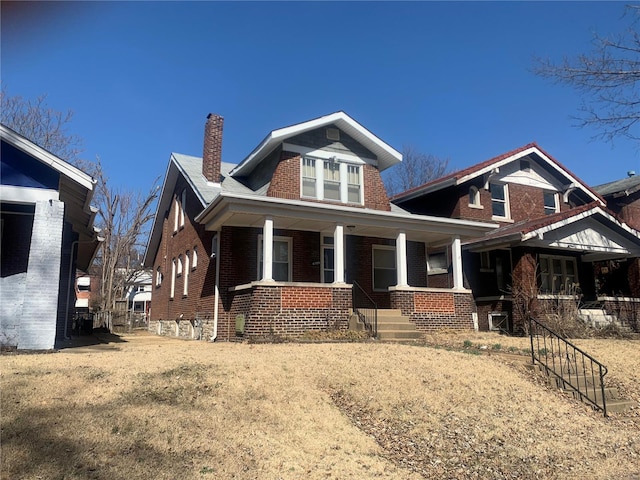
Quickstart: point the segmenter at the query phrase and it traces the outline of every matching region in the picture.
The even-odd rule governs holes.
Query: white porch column
[[[407,265],[406,238],[406,234],[404,231],[400,231],[396,239],[396,257],[397,279],[397,286],[403,287],[408,286]]]
[[[344,226],[340,224],[335,226],[334,235],[334,283],[344,283],[345,280],[344,275],[344,259],[345,255],[344,248]]]
[[[454,237],[452,244],[452,256],[453,278],[453,283],[454,289],[464,289],[462,263],[461,242],[459,237]]]
[[[262,252],[263,270],[262,281],[273,281],[273,275],[272,271],[273,265],[273,219],[270,217],[266,217],[263,229],[263,248]]]

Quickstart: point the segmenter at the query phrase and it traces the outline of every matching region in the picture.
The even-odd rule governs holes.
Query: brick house
[[[402,193],[391,199],[393,203],[413,213],[497,223],[499,228],[464,243],[463,248],[465,283],[473,292],[481,329],[519,330],[522,326],[522,300],[527,298],[539,307],[547,303],[580,300],[606,309],[608,314],[614,314],[637,302],[640,297],[638,258],[640,254],[640,234],[607,207],[607,201],[537,145],[530,144]],[[452,276],[447,271],[451,255],[446,248],[427,258],[432,284],[449,284]],[[625,268],[616,272],[604,267],[612,262]]]
[[[90,176],[48,152],[4,125],[0,125],[1,143],[0,176],[1,255],[0,270],[0,345],[23,349],[48,350],[70,335],[75,303],[75,268],[87,269],[94,257],[100,240],[93,225],[96,210],[89,205],[93,194],[94,180]]]
[[[143,264],[153,271],[154,283],[149,330],[162,334],[195,338],[232,340],[242,333],[245,338],[275,335],[298,336],[308,331],[347,327],[354,300],[354,288],[372,298],[380,309],[398,309],[422,331],[444,325],[454,328],[473,328],[474,311],[471,292],[462,286],[461,243],[496,227],[492,223],[414,215],[390,203],[379,172],[401,161],[401,154],[343,112],[338,112],[270,132],[240,164],[228,164],[221,160],[223,118],[213,114],[206,118],[203,158],[173,153],[170,158]],[[428,284],[425,265],[427,251],[445,245],[453,252],[452,285],[434,288]]]

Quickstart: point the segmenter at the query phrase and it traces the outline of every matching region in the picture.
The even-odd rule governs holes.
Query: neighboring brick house
[[[478,236],[496,226],[489,223],[414,215],[390,204],[379,172],[401,161],[401,154],[342,112],[336,113],[273,131],[238,165],[221,162],[223,118],[209,114],[206,121],[203,158],[177,154],[171,154],[143,264],[153,270],[154,281],[150,331],[193,338],[233,340],[240,331],[247,338],[273,335],[298,336],[308,331],[347,327],[356,283],[381,307],[401,309],[422,331],[442,326],[473,329],[473,308],[471,292],[462,287],[461,242]],[[443,288],[429,288],[425,267],[426,251],[446,244],[454,253],[452,285]]]
[[[518,303],[527,297],[539,306],[541,302],[576,298],[578,292],[583,302],[603,302],[609,310],[621,311],[611,303],[635,302],[640,296],[638,273],[632,266],[640,254],[640,234],[618,218],[607,207],[606,200],[535,144],[530,144],[505,154],[435,180],[395,196],[391,202],[413,213],[460,219],[497,222],[501,227],[463,244],[465,284],[473,291],[481,329],[503,328],[512,331],[522,328],[522,305]],[[452,281],[448,272],[450,255],[445,249],[428,257],[430,285],[446,285]],[[618,272],[616,287],[606,281],[614,274],[598,267],[611,260],[625,266],[624,272]]]
[[[90,176],[48,152],[4,125],[0,125],[1,143],[0,168],[0,233],[1,237],[0,288],[0,345],[28,349],[45,350],[54,348],[56,344],[69,336],[71,332],[75,302],[75,268],[87,269],[94,257],[100,241],[93,225],[96,210],[89,205],[93,194],[94,180]]]

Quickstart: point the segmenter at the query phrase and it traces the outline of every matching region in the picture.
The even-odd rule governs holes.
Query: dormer
[[[401,161],[401,154],[367,130],[343,112],[335,113],[299,124],[272,131],[248,157],[230,172],[231,176],[247,185],[256,192],[263,192],[266,196],[384,210],[390,210],[390,204],[380,174],[385,169]]]

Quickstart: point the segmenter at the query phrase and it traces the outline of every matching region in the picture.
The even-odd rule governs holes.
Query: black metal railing
[[[548,375],[555,376],[559,385],[574,392],[584,401],[603,411],[605,417],[607,414],[604,379],[608,371],[604,365],[582,350],[535,319],[529,318],[529,333],[531,345],[532,364],[538,363],[543,367]]]
[[[352,308],[354,313],[356,313],[367,329],[372,337],[377,337],[377,304],[362,288],[357,282],[353,281],[352,300]]]

